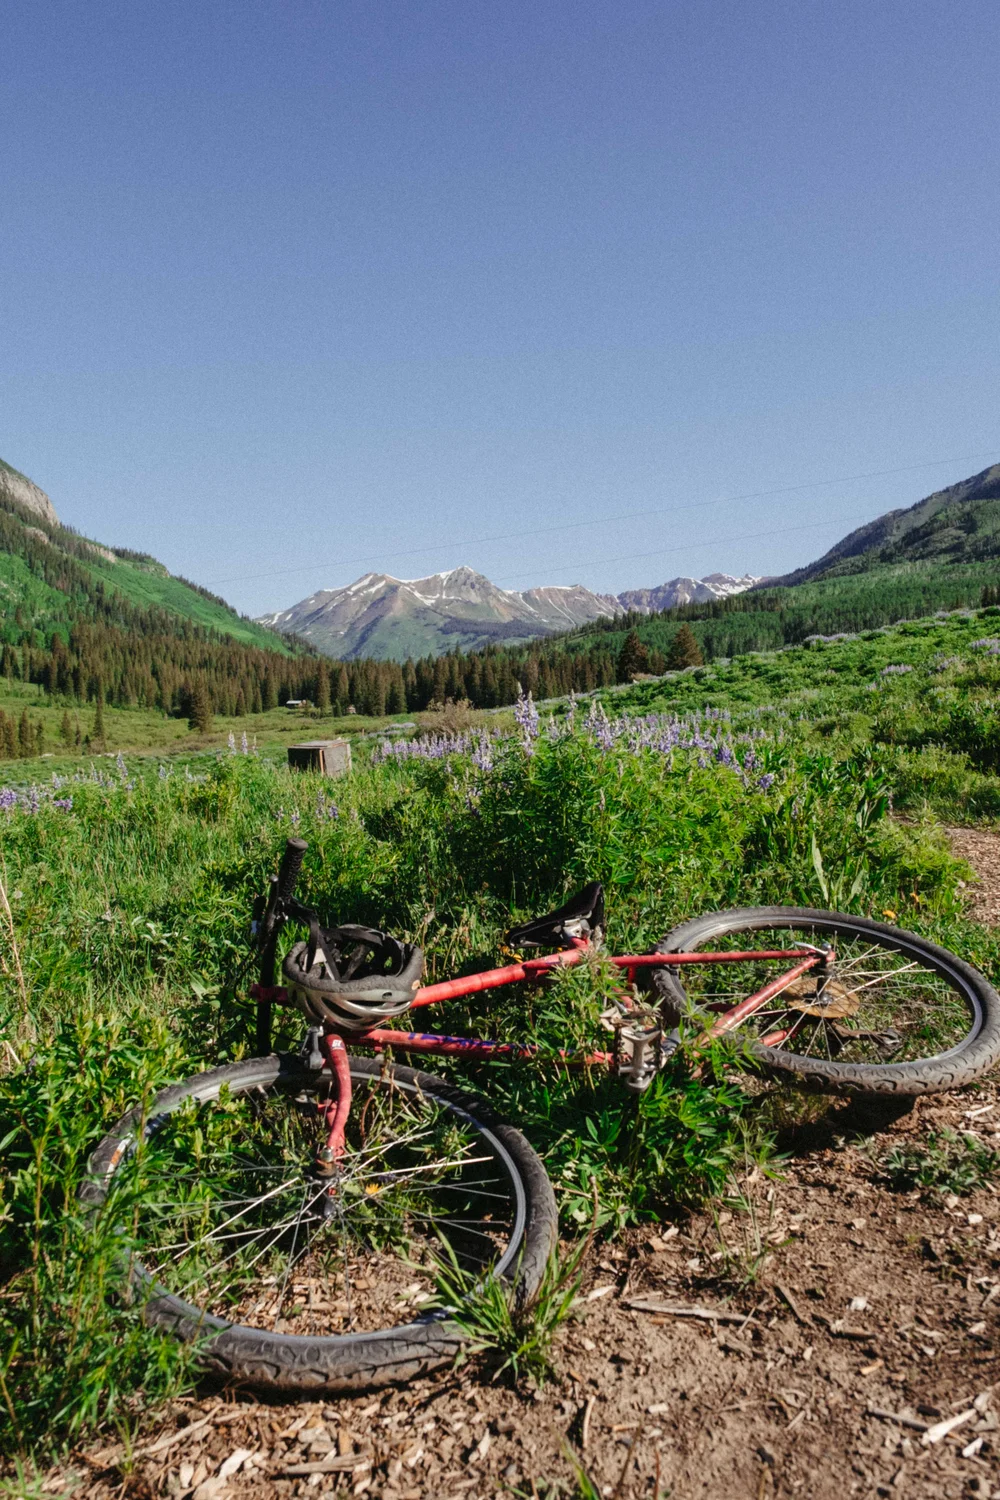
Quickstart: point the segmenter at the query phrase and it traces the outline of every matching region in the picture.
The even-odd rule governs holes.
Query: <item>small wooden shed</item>
[[[312,770],[331,777],[343,776],[351,772],[351,743],[345,739],[304,742],[289,746],[287,752],[289,768],[295,770]]]

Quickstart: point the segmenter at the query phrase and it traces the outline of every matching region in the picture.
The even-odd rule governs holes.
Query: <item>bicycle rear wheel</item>
[[[830,1091],[909,1095],[947,1090],[971,1083],[1000,1060],[1000,996],[979,972],[946,950],[917,935],[864,918],[805,908],[746,908],[697,917],[673,930],[655,949],[660,952],[787,950],[798,944],[833,944],[836,958],[824,974],[806,974],[745,1021],[735,1034],[746,1039],[751,1055],[771,1073]],[[680,1002],[701,1012],[724,1010],[753,994],[782,973],[782,962],[753,959],[742,962],[653,971],[652,988],[674,1007]]]
[[[483,1102],[425,1073],[377,1059],[349,1057],[354,1096],[344,1157],[334,1183],[315,1174],[316,1147],[326,1137],[318,1106],[330,1084],[329,1073],[306,1070],[297,1058],[270,1056],[201,1074],[161,1093],[143,1115],[134,1110],[102,1141],[92,1157],[85,1199],[129,1226],[131,1294],[143,1297],[145,1317],[187,1340],[205,1341],[199,1356],[210,1371],[257,1389],[351,1391],[413,1377],[455,1356],[461,1337],[442,1312],[420,1313],[433,1291],[433,1263],[446,1239],[462,1268],[506,1279],[514,1296],[528,1299],[538,1288],[556,1233],[556,1205],[539,1157],[517,1131],[499,1122]]]

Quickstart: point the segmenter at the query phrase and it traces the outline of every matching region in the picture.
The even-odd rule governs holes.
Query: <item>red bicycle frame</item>
[[[318,1043],[336,1087],[322,1111],[329,1138],[317,1157],[319,1169],[333,1175],[345,1149],[345,1130],[351,1102],[351,1077],[345,1042],[370,1045],[378,1052],[388,1047],[416,1053],[484,1059],[527,1059],[547,1055],[537,1045],[374,1027],[360,1033],[343,1031],[328,1022]],[[628,955],[608,959],[615,967],[625,970],[629,985],[640,968],[719,964],[767,960],[797,960],[792,967],[732,1008],[724,1008],[705,1035],[705,1042],[731,1031],[811,969],[828,960],[825,951],[782,950]],[[536,978],[553,971],[580,964],[589,949],[590,943],[577,939],[573,947],[545,956],[523,960],[495,969],[421,987],[413,1000],[413,1009]],[[552,1055],[567,1066],[611,1066],[615,1055],[609,1051],[575,1055],[562,1050]],[[287,992],[281,987],[254,985],[250,992],[257,1000],[287,1002]],[[776,1045],[786,1034],[778,1032],[770,1040]]]

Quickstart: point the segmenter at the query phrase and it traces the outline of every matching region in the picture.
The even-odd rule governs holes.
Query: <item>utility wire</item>
[[[753,533],[693,544],[679,548],[670,548],[651,552],[630,554],[608,559],[602,559],[602,566],[637,560],[641,560],[716,548],[721,540],[729,542],[739,542],[814,530],[829,526],[839,527],[865,518],[863,514],[776,530],[770,527],[766,532]],[[510,576],[498,581],[508,583],[535,576],[535,574]],[[577,565],[572,564],[547,570],[556,573],[574,570]]]
[[[319,568],[338,568],[384,562],[386,558],[405,559],[439,551],[444,545],[456,548],[556,534],[588,528],[665,515],[682,514],[717,505],[792,494],[825,487],[918,471],[929,467],[968,462],[994,455],[996,450],[987,450],[976,454],[928,461],[895,468],[722,497],[661,508],[562,522],[555,525],[456,541],[448,538],[435,543],[402,552],[373,554],[327,562],[316,562],[291,568],[270,570],[264,573],[207,580],[206,586],[215,587],[227,584],[282,577],[315,571]],[[716,537],[712,545],[750,538]],[[633,554],[636,559],[663,554]],[[632,561],[631,555],[614,561]],[[785,533],[770,532],[756,535],[776,535]]]

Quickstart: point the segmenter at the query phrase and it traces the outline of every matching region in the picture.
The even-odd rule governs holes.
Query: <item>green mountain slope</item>
[[[868,571],[902,563],[976,563],[1000,557],[1000,464],[996,464],[976,475],[924,498],[910,508],[891,511],[846,536],[818,560],[779,579],[769,580],[769,584],[796,585],[812,580]]]
[[[48,636],[56,626],[68,631],[81,618],[94,618],[97,596],[113,595],[142,611],[154,610],[248,646],[285,654],[291,649],[287,639],[236,612],[225,601],[174,575],[155,559],[123,549],[108,548],[82,537],[59,521],[48,497],[20,472],[0,460],[0,599],[8,625],[34,629]]]

